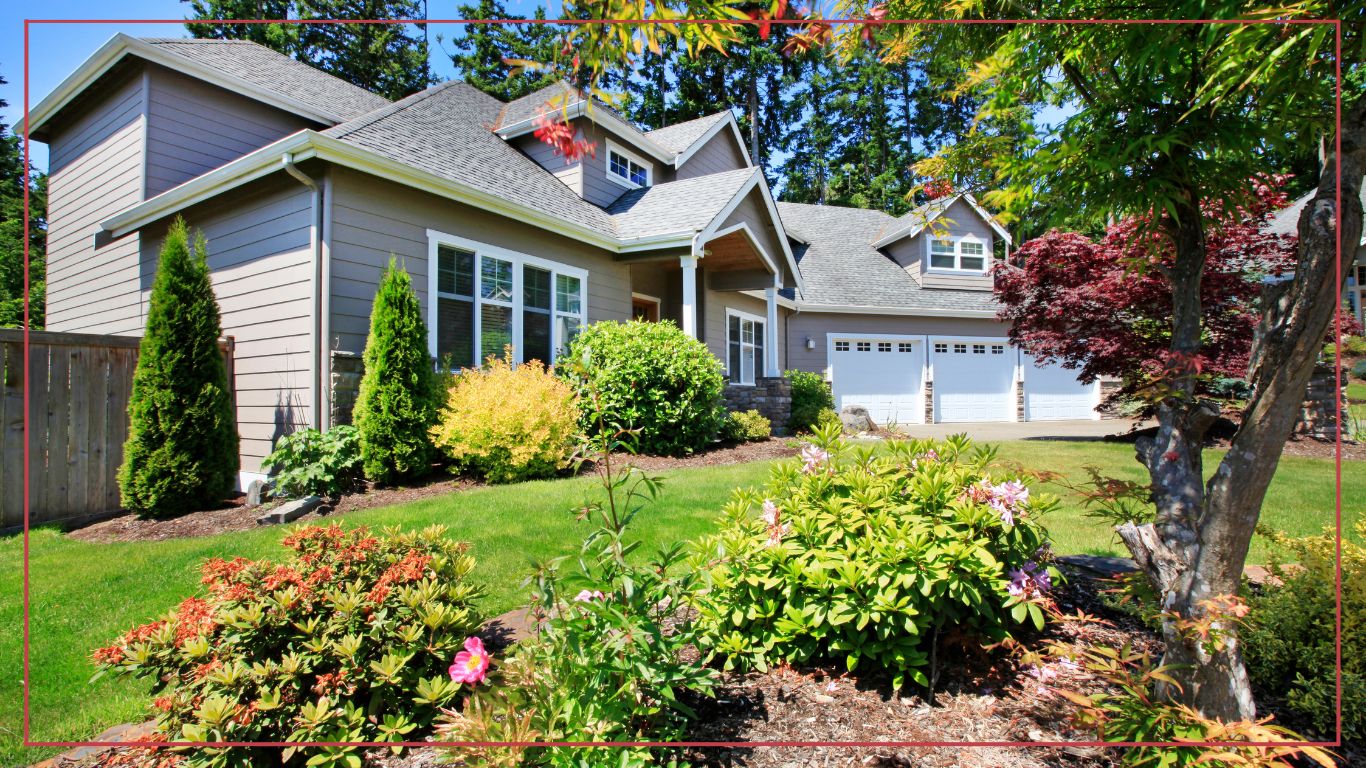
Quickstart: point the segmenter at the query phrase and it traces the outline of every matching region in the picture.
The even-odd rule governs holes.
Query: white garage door
[[[940,422],[968,422],[1013,421],[1015,416],[1014,381],[1016,353],[1004,340],[957,340],[950,338],[931,338],[935,421]]]
[[[844,338],[834,337],[830,361],[833,393],[837,410],[850,406],[863,406],[877,425],[924,423],[924,412],[922,390],[923,368],[923,347],[919,341],[890,339]]]
[[[1098,402],[1098,382],[1086,385],[1077,381],[1077,372],[1063,367],[1056,363],[1038,367],[1032,357],[1025,356],[1022,364],[1025,399],[1025,418],[1030,421],[1084,419],[1097,419],[1100,415],[1094,410]]]

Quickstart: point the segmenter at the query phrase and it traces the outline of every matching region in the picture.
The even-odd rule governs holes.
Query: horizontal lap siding
[[[140,201],[143,182],[141,152],[145,129],[142,78],[135,71],[107,84],[99,96],[74,105],[80,116],[54,128],[50,139],[47,274],[47,329],[55,331],[74,331],[105,334],[140,334],[142,318],[138,295],[138,237],[135,233],[96,249],[93,238],[102,220]]]
[[[942,227],[950,236],[959,237],[965,234],[972,234],[983,242],[988,265],[993,254],[993,232],[985,220],[971,207],[958,199],[942,215],[928,226],[932,233]],[[918,254],[920,269],[919,282],[928,288],[971,289],[991,290],[992,278],[988,275],[961,275],[929,272],[927,236],[923,234],[910,240],[910,254]]]
[[[313,281],[314,268],[310,244],[311,194],[292,178],[278,175],[184,212],[190,226],[203,232],[208,245],[208,259],[225,335],[235,338],[235,384],[242,472],[261,472],[260,462],[276,437],[310,424]],[[148,298],[165,229],[165,225],[144,232],[142,276],[144,301]]]
[[[723,128],[692,155],[676,172],[676,178],[680,180],[729,171],[747,167],[747,158],[736,143],[732,129]]]
[[[539,165],[551,173],[577,194],[582,196],[583,163],[579,159],[568,163],[563,156],[557,154],[554,147],[542,141],[533,134],[527,134],[514,139],[510,142]]]
[[[704,303],[703,322],[704,340],[710,351],[726,365],[727,358],[727,309],[733,309],[767,320],[767,304],[765,300],[740,292],[727,292],[715,291],[708,288],[704,290]],[[777,328],[778,334],[779,368],[785,370],[787,363],[787,310],[779,306]]]
[[[311,125],[296,116],[161,67],[149,67],[149,111],[147,141],[147,193],[149,198]]]
[[[335,169],[331,244],[332,300],[330,348],[362,353],[369,327],[369,312],[379,278],[392,253],[406,265],[425,310],[427,302],[427,228],[588,270],[587,321],[628,320],[630,311],[630,283],[628,266],[615,262],[609,253],[532,226],[430,194],[343,169]]]
[[[1005,337],[1009,326],[990,319],[841,314],[804,311],[792,315],[789,320],[788,339],[789,365],[793,368],[820,373],[824,373],[828,365],[827,352],[827,335],[833,333],[905,335],[948,335]],[[809,335],[815,343],[815,349],[806,349],[805,340]]]
[[[584,156],[579,164],[583,198],[597,205],[607,207],[630,189],[608,178],[608,154],[607,141],[611,135],[586,118],[579,118],[573,122],[582,131],[582,136],[595,147],[595,153]],[[646,163],[650,170],[653,183],[663,183],[660,164],[644,153],[632,147],[630,142],[612,137],[613,142]]]

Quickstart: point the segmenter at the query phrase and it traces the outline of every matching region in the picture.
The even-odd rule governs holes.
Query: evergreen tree
[[[432,82],[425,25],[385,24],[264,24],[196,23],[195,19],[239,19],[284,18],[306,20],[354,19],[388,20],[426,18],[423,0],[181,0],[190,4],[193,15],[185,26],[196,38],[243,39],[257,42],[387,98],[398,99],[425,88]]]
[[[161,517],[210,507],[222,501],[236,486],[239,446],[226,372],[218,342],[221,332],[220,318],[206,261],[207,247],[201,233],[190,248],[188,227],[179,217],[171,226],[161,249],[129,404],[130,430],[118,479],[123,506],[140,514]]]
[[[555,25],[530,23],[526,24],[466,24],[461,26],[461,33],[452,40],[454,51],[449,54],[459,76],[471,85],[504,101],[510,101],[555,83],[559,77],[548,71],[517,65],[517,61],[544,63],[552,61],[562,45],[562,30]],[[477,5],[460,4],[456,11],[462,19],[520,19],[524,17],[509,15],[501,0],[480,0]],[[545,10],[538,7],[534,19],[545,20]]]
[[[18,327],[23,324],[24,300],[24,241],[23,200],[25,183],[29,185],[30,219],[29,239],[30,323],[32,328],[43,328],[45,314],[46,175],[25,171],[21,137],[12,134],[6,124],[0,121],[0,327]],[[7,107],[6,101],[0,98],[0,109]],[[8,82],[0,75],[0,86]]]
[[[381,279],[371,311],[371,328],[363,356],[364,374],[353,416],[359,434],[364,471],[367,477],[380,483],[392,483],[421,476],[430,468],[432,449],[429,431],[437,420],[439,395],[433,365],[427,347],[427,331],[409,274],[392,258]]]

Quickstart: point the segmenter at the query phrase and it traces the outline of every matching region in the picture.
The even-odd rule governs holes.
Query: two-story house
[[[1036,367],[1009,345],[992,300],[989,268],[1008,233],[967,194],[945,197],[899,218],[875,211],[775,202],[761,171],[751,164],[729,111],[647,133],[562,85],[506,104],[461,82],[446,82],[395,103],[255,44],[238,41],[142,39],[117,34],[29,113],[31,136],[50,145],[47,326],[52,330],[135,335],[141,334],[158,252],[168,222],[178,214],[204,233],[225,333],[235,339],[235,387],[244,480],[257,476],[274,439],[303,424],[325,428],[344,417],[379,275],[393,253],[413,276],[427,315],[432,356],[467,367],[511,344],[518,359],[552,360],[585,322],[670,318],[716,353],[733,388],[753,386],[789,367],[825,373],[841,405],[865,405],[879,423],[1093,418],[1100,391],[1059,367]],[[558,109],[597,151],[568,163],[533,135],[539,114]]]

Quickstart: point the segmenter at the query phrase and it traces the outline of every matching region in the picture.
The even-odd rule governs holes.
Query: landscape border
[[[23,369],[23,645],[23,745],[27,748],[286,748],[306,746],[354,746],[358,748],[458,748],[468,746],[658,746],[665,748],[866,748],[873,746],[951,746],[956,749],[1010,746],[1017,748],[1061,748],[1084,746],[1091,748],[1119,748],[1215,746],[1219,748],[1246,748],[1250,746],[1340,746],[1343,729],[1343,436],[1340,417],[1333,430],[1335,465],[1335,575],[1336,741],[1264,742],[954,741],[906,741],[604,742],[150,742],[34,741],[30,739],[29,594],[29,367]],[[819,19],[832,25],[1061,25],[1068,26],[1091,25],[1147,26],[1158,25],[1267,25],[1286,26],[1329,25],[1333,27],[1335,155],[1336,219],[1341,220],[1343,165],[1343,19],[849,19]],[[551,23],[555,25],[636,25],[755,25],[755,20],[732,19],[196,19],[202,23],[234,23],[238,25],[264,25],[270,23],[348,23],[418,25],[524,25],[528,23]],[[29,169],[29,29],[34,25],[184,25],[187,19],[27,19],[23,20],[23,160]],[[29,183],[23,187],[23,346],[29,359]],[[1341,291],[1336,291],[1334,323],[1337,357],[1341,358]],[[1343,282],[1343,243],[1338,236],[1335,267],[1337,284]],[[771,19],[773,25],[805,25],[810,19]],[[1344,386],[1340,364],[1336,373],[1337,392]]]

